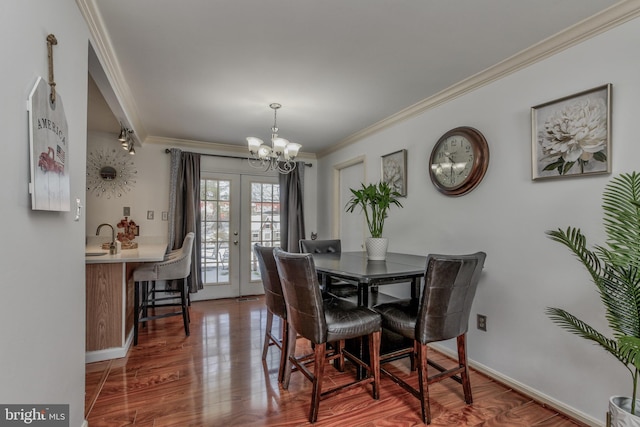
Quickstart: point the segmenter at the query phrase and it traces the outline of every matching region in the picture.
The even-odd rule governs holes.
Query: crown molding
[[[301,153],[300,157],[321,158],[374,134],[468,93],[511,74],[635,18],[640,16],[640,0],[623,0],[609,8],[566,29],[510,57],[503,61],[453,85],[438,93],[400,111],[351,135],[334,145],[320,152],[315,156],[308,153]],[[94,0],[75,0],[86,22],[93,41],[93,46],[116,97],[121,104],[124,113],[140,141],[145,142],[172,141],[167,143],[177,143],[193,146],[230,151],[244,151],[236,146],[198,141],[178,140],[149,136],[144,127],[139,115],[137,106],[123,74],[101,16]]]
[[[317,154],[319,159],[374,134],[468,93],[520,70],[626,22],[640,16],[640,0],[624,0],[599,13],[576,24],[512,56],[503,61],[453,85],[438,93],[400,111],[351,135],[345,139]]]
[[[119,103],[124,114],[140,142],[145,141],[147,134],[138,112],[137,104],[132,96],[132,92],[126,81],[105,26],[101,15],[95,3],[95,0],[76,0],[76,3],[79,8],[81,13],[84,18],[92,38],[92,45],[101,64],[104,72],[114,94]]]

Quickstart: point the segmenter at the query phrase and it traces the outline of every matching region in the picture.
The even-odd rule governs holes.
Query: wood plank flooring
[[[90,427],[123,426],[159,427],[164,426],[298,426],[311,425],[307,420],[310,400],[310,382],[299,372],[293,373],[289,390],[283,390],[277,383],[279,350],[272,346],[265,362],[261,359],[266,313],[262,297],[195,302],[191,305],[191,337],[185,337],[181,317],[173,317],[154,321],[141,331],[138,346],[132,348],[125,358],[86,365],[86,393],[85,414]],[[472,370],[471,377],[474,402],[471,406],[464,403],[461,386],[452,380],[430,386],[432,419],[431,426],[507,426],[568,427],[582,425]],[[376,426],[421,426],[419,402],[383,375],[380,400],[372,400],[370,387],[356,388],[321,401],[317,426],[353,427]],[[350,365],[343,374],[328,366],[325,385],[337,384],[354,374]],[[429,357],[446,366],[454,363],[442,354],[431,350]],[[407,359],[392,363],[394,371],[409,374]],[[278,322],[274,320],[274,331],[278,331]]]

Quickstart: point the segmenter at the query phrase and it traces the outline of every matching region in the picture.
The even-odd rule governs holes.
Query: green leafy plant
[[[403,207],[398,198],[402,196],[396,191],[392,190],[388,183],[382,181],[377,184],[372,183],[368,185],[362,183],[360,189],[350,189],[352,196],[345,206],[346,212],[352,212],[359,206],[364,213],[367,224],[371,237],[377,238],[382,237],[383,229],[388,210],[392,205]]]
[[[559,326],[579,336],[596,343],[620,361],[631,373],[633,388],[631,414],[637,413],[635,408],[640,362],[640,174],[634,172],[620,175],[611,180],[603,192],[603,222],[607,236],[606,246],[595,246],[592,251],[586,247],[586,238],[579,229],[570,227],[565,230],[546,231],[551,239],[567,246],[587,270],[600,295],[605,311],[605,315],[614,338],[609,338],[575,316],[559,308],[547,308],[546,313]]]

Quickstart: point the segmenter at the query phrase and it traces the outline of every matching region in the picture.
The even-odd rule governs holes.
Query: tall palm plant
[[[368,228],[372,238],[381,238],[385,220],[387,216],[387,212],[391,205],[402,207],[402,205],[398,199],[401,195],[391,188],[387,182],[381,181],[376,184],[372,183],[367,185],[361,183],[361,189],[350,189],[352,195],[345,208],[347,212],[353,212],[356,207],[360,207],[364,212]]]
[[[640,364],[640,174],[634,172],[629,174],[622,174],[610,180],[603,193],[603,222],[607,236],[606,246],[595,246],[592,251],[586,247],[586,238],[579,229],[571,227],[546,232],[550,238],[568,247],[588,271],[605,307],[605,316],[613,333],[613,338],[609,338],[575,316],[559,308],[547,308],[546,313],[558,325],[575,334],[598,344],[622,363],[630,372],[633,385],[631,413],[635,415],[635,406]]]

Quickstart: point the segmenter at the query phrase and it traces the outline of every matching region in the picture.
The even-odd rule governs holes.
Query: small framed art
[[[407,150],[403,149],[383,156],[382,155],[381,160],[382,171],[381,175],[383,181],[389,184],[391,188],[399,193],[402,197],[406,197],[407,191]]]
[[[611,173],[611,83],[539,105],[531,108],[532,132],[532,179],[553,178]]]

